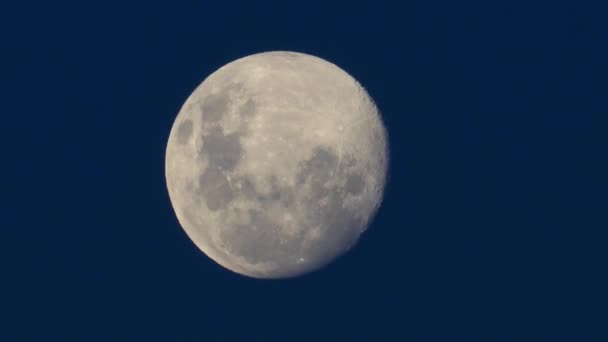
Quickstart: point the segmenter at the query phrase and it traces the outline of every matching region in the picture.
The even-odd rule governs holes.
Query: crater
[[[193,125],[191,120],[184,120],[179,126],[177,130],[177,142],[182,145],[187,143],[189,140],[192,134],[193,129]]]
[[[224,92],[223,93],[211,94],[207,96],[204,100],[201,108],[203,120],[206,121],[210,121],[214,122],[220,120],[226,111],[228,107],[229,99],[228,93]]]
[[[224,207],[233,200],[234,194],[226,177],[220,170],[209,166],[199,177],[198,191],[200,192],[209,210],[214,211]]]
[[[232,133],[225,136],[220,129],[216,128],[203,138],[202,157],[206,156],[210,166],[214,166],[222,170],[233,170],[241,158],[243,152],[240,142],[240,137],[238,133]]]

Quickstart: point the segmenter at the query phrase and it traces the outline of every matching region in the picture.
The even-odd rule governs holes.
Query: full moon
[[[236,273],[255,278],[281,278],[294,277],[322,268],[353,247],[370,224],[381,202],[387,177],[389,156],[386,131],[376,106],[363,87],[350,75],[330,62],[307,54],[283,51],[275,51],[251,55],[231,62],[214,72],[199,85],[184,103],[175,120],[168,139],[165,162],[165,174],[169,196],[179,222],[194,244],[215,262]]]

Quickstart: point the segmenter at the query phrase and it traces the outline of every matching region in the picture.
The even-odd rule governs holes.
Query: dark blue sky
[[[600,298],[605,270],[606,155],[605,138],[608,39],[604,9],[576,2],[452,1],[436,2],[270,1],[257,5],[252,1],[131,2],[127,1],[32,2],[0,6],[0,74],[3,93],[2,130],[3,215],[0,340],[11,341],[605,341],[606,308]],[[179,226],[170,204],[164,181],[164,149],[174,117],[192,89],[217,68],[237,58],[267,50],[292,50],[316,55],[339,65],[362,83],[379,106],[389,132],[391,151],[390,179],[379,215],[354,250],[319,272],[291,280],[267,281],[248,279],[225,270],[200,253]]]

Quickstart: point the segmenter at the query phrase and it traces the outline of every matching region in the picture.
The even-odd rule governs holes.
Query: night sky
[[[0,5],[0,83],[3,101],[0,146],[3,191],[0,290],[0,341],[606,341],[608,315],[604,297],[607,195],[605,178],[608,53],[605,8],[586,6],[582,2],[446,1],[281,1],[198,1],[33,1]],[[388,131],[391,156],[390,175],[382,205],[374,221],[355,248],[323,270],[298,278],[274,281],[246,278],[220,267],[199,251],[180,227],[169,200],[164,177],[164,152],[171,126],[183,102],[204,78],[231,60],[269,50],[289,50],[316,55],[342,67],[366,88],[380,109]]]

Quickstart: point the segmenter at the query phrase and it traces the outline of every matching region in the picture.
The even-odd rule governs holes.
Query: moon
[[[226,64],[206,78],[185,101],[174,122],[168,140],[165,159],[165,177],[170,200],[180,225],[198,248],[218,264],[241,275],[257,278],[286,278],[298,276],[322,268],[352,248],[373,219],[381,203],[386,182],[389,157],[386,130],[376,105],[363,87],[346,72],[330,62],[308,54],[284,51],[273,51],[251,55]]]

